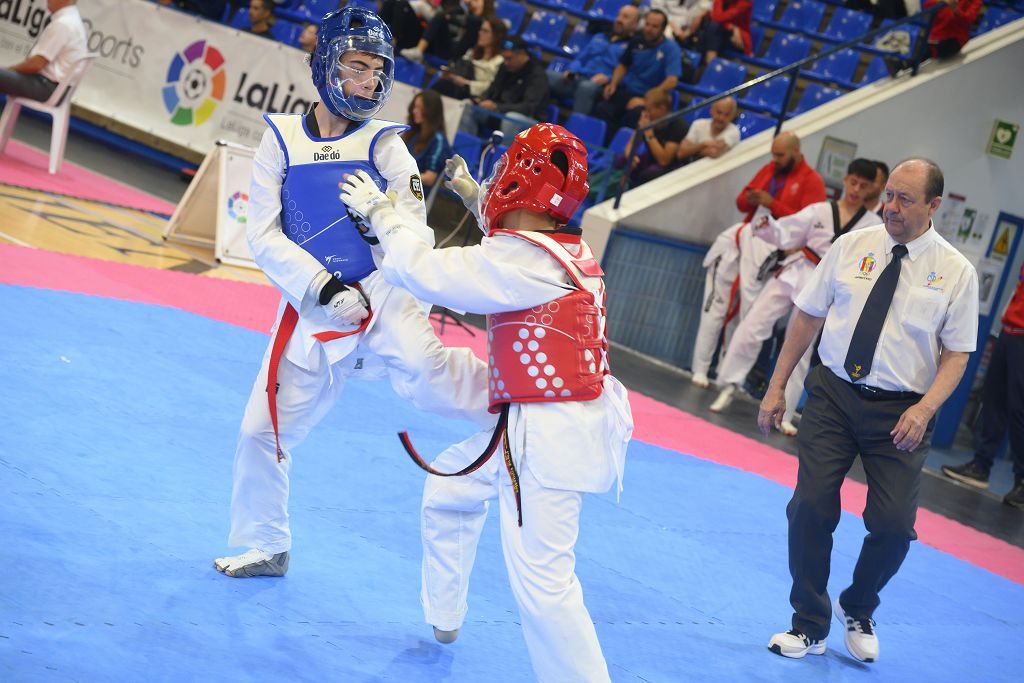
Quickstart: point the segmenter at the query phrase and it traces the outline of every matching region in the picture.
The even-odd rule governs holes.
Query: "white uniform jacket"
[[[575,289],[563,267],[542,248],[517,237],[503,234],[484,238],[479,246],[433,250],[405,225],[377,231],[386,252],[381,269],[386,281],[404,288],[417,297],[450,308],[479,313],[517,311],[549,302]],[[625,388],[611,375],[604,376],[602,396],[592,401],[539,403],[512,403],[509,413],[508,432],[517,467],[527,467],[542,485],[549,488],[589,492],[605,492],[617,479],[621,485],[626,447],[634,427]]]
[[[817,264],[830,249],[837,233],[845,226],[835,226],[831,203],[827,201],[811,204],[794,214],[777,219],[773,218],[767,208],[760,207],[751,222],[757,221],[759,216],[767,216],[768,226],[758,231],[757,236],[781,251],[798,248],[810,250],[819,257],[817,261],[812,260],[804,251],[798,251],[785,259],[782,270],[777,273],[778,279],[789,285],[794,298],[807,283]],[[877,215],[870,211],[866,211],[845,233],[877,225],[881,222]]]
[[[314,278],[324,268],[316,259],[285,235],[282,229],[282,185],[289,163],[302,163],[294,154],[287,158],[275,133],[268,127],[253,158],[253,174],[247,216],[247,239],[256,263],[284,296],[278,312],[278,323],[286,303],[290,303],[300,314],[299,322],[285,350],[285,358],[305,369],[311,368],[314,347],[320,343],[312,337],[316,333],[340,329],[327,318],[324,307],[310,304],[307,292]],[[426,214],[419,183],[419,171],[403,140],[396,134],[405,127],[371,118],[337,138],[315,138],[304,132],[310,141],[345,144],[367,155],[372,148],[372,161],[396,196],[396,209],[416,219],[413,234],[428,250],[433,243],[433,232],[423,223]],[[390,294],[391,288],[376,271],[359,282],[374,308]],[[324,344],[329,362],[333,364],[355,351],[361,335],[354,335]],[[344,215],[345,209],[335,195],[322,198],[326,202],[337,202],[339,217]],[[379,266],[382,253],[378,246],[374,251],[374,260]]]

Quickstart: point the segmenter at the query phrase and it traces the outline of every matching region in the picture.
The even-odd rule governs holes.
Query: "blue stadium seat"
[[[782,112],[785,105],[784,101],[791,78],[790,76],[779,76],[750,88],[738,102],[745,108],[767,113],[777,116]]]
[[[457,131],[452,146],[453,153],[459,155],[465,160],[470,171],[475,177],[478,169],[483,143],[481,140],[470,134],[461,131]]]
[[[569,131],[573,133],[581,139],[589,149],[603,146],[607,128],[607,124],[604,120],[576,112],[572,112],[563,125]]]
[[[753,0],[752,16],[753,20],[762,23],[769,23],[774,21],[774,16],[777,10],[779,4],[779,0]]]
[[[521,34],[522,39],[529,44],[538,46],[554,52],[562,52],[562,37],[568,25],[568,17],[563,14],[558,14],[554,12],[538,10],[534,12]]]
[[[585,15],[583,8],[586,0],[531,0],[533,5],[537,5],[558,11],[564,11],[579,15]]]
[[[857,87],[866,85],[890,76],[888,68],[883,57],[877,56],[872,59],[858,83]]]
[[[835,99],[843,94],[842,91],[812,83],[807,86],[802,95],[797,105],[789,115],[790,118],[797,116],[831,100]]]
[[[509,26],[509,35],[517,35],[522,26],[526,10],[525,4],[514,0],[495,0],[495,13]]]
[[[228,23],[230,27],[238,29],[247,28],[250,26],[248,15],[248,9],[245,7],[240,7],[235,13]]]
[[[567,70],[571,60],[564,57],[553,57],[547,65],[547,70],[556,73],[563,73]]]
[[[988,7],[985,12],[979,23],[976,31],[973,35],[981,34],[989,31],[1021,18],[1022,14],[1010,9],[1003,9],[995,7]]]
[[[417,88],[422,88],[425,75],[425,66],[421,63],[411,61],[399,56],[395,58],[394,73],[394,78],[398,81],[411,85]]]
[[[559,124],[560,112],[559,107],[557,103],[549,103],[547,107],[546,116],[544,122]]]
[[[836,84],[848,88],[856,87],[851,85],[854,73],[859,63],[860,53],[854,50],[847,48],[822,59],[815,60],[809,68],[801,69],[800,74],[804,77],[823,82]]]
[[[590,7],[585,13],[590,19],[601,19],[613,22],[621,7],[629,2],[629,0],[595,0]]]
[[[761,23],[778,29],[800,33],[817,31],[821,25],[825,10],[825,5],[815,0],[790,0],[778,20],[765,20]]]
[[[762,57],[743,57],[744,61],[768,68],[777,68],[791,64],[808,56],[812,46],[812,41],[804,36],[779,31],[774,35],[771,42]]]
[[[497,160],[509,149],[509,145],[498,145],[488,152],[483,159],[483,171],[480,178],[478,180],[482,181],[487,178],[488,178]]]
[[[871,22],[871,15],[855,10],[844,8],[837,8],[834,12],[826,27],[822,32],[812,31],[804,31],[805,35],[824,41],[840,43],[846,42],[864,34],[869,30]]]
[[[609,149],[613,154],[618,155],[624,154],[626,146],[635,132],[634,128],[626,127],[621,127],[615,134],[609,144]]]
[[[751,23],[751,38],[752,50],[751,54],[756,55],[759,53],[765,34],[765,27],[756,23]],[[723,56],[732,59],[740,59],[744,56],[743,52],[734,48],[730,45],[723,50]]]
[[[319,22],[323,17],[326,14],[337,9],[339,3],[335,0],[305,0],[302,6],[305,10],[315,21]]]
[[[588,30],[587,22],[580,21],[575,24],[566,41],[563,52],[568,55],[575,56],[586,47],[592,37]]]
[[[298,39],[303,29],[302,25],[286,20],[280,19],[271,26],[271,35],[277,41],[294,47],[298,47]]]
[[[714,95],[737,86],[746,80],[746,67],[721,58],[714,58],[705,69],[698,83],[694,85],[684,84],[679,84],[678,88],[685,92],[705,97]]]
[[[764,115],[746,111],[740,113],[734,123],[739,128],[741,135],[741,139],[745,139],[766,130],[773,129],[776,125],[776,120]]]

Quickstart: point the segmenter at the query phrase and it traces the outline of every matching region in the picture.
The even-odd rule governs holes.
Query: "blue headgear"
[[[394,62],[391,31],[378,15],[367,9],[356,7],[347,7],[325,15],[319,25],[316,49],[311,61],[312,79],[324,105],[335,115],[359,121],[372,117],[384,104],[390,95],[394,78]],[[384,59],[383,67],[378,70],[358,70],[341,64],[342,55],[350,51],[365,53]],[[345,82],[351,83],[350,90],[358,90],[358,85],[369,81],[376,86],[361,93],[354,92],[346,97],[344,90]]]

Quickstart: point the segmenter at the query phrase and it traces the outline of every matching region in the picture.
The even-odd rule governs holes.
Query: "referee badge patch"
[[[410,177],[410,190],[415,197],[422,202],[423,199],[423,190],[420,176],[415,174]]]

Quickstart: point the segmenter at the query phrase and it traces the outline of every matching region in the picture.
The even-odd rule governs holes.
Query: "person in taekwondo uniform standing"
[[[800,140],[794,133],[786,131],[776,136],[771,147],[772,160],[763,166],[737,197],[736,207],[746,215],[742,221],[731,226],[718,236],[706,255],[703,264],[707,270],[704,293],[704,303],[695,340],[691,366],[693,384],[706,389],[711,385],[707,374],[723,330],[738,316],[741,321],[747,314],[765,283],[767,269],[774,261],[774,252],[768,243],[756,238],[759,229],[767,227],[763,217],[756,224],[751,221],[759,206],[767,208],[776,219],[794,213],[814,202],[824,201],[826,197],[824,183],[819,174],[807,164],[800,150]]]
[[[241,555],[215,559],[215,568],[231,577],[282,576],[287,569],[292,540],[288,520],[290,453],[336,402],[348,376],[374,366],[377,377],[387,373],[396,392],[420,407],[443,415],[476,421],[482,426],[495,424],[486,409],[486,365],[466,349],[447,349],[437,340],[422,304],[405,291],[386,283],[377,267],[383,252],[360,238],[343,206],[334,199],[343,174],[361,170],[380,188],[395,193],[398,210],[415,218],[411,236],[429,250],[433,233],[421,223],[426,218],[417,166],[399,135],[406,127],[372,118],[390,95],[393,75],[392,38],[388,27],[373,13],[361,8],[347,8],[323,17],[311,62],[312,78],[322,100],[306,115],[268,114],[268,127],[254,158],[248,218],[248,240],[256,262],[283,295],[276,327],[246,408],[235,455],[229,545],[250,548]]]
[[[767,227],[757,230],[757,236],[787,254],[775,276],[769,280],[731,337],[727,351],[719,365],[717,382],[722,388],[719,395],[709,408],[713,412],[720,412],[726,408],[756,362],[764,341],[770,337],[777,319],[794,312],[794,301],[817,265],[836,239],[847,232],[881,223],[878,215],[868,210],[864,203],[877,178],[877,165],[868,159],[855,159],[849,164],[844,181],[844,193],[838,202],[832,200],[815,203],[789,216],[774,220],[764,207],[760,207],[752,220],[756,225],[761,215],[765,216]],[[779,430],[793,437],[797,432],[792,420],[810,364],[813,349],[809,349],[802,358],[789,381],[786,391],[787,409]]]
[[[853,231],[837,239],[795,301],[798,307],[758,414],[758,425],[764,435],[780,424],[785,408],[784,387],[798,361],[821,329],[820,361],[806,381],[807,399],[797,440],[799,465],[797,484],[787,509],[790,572],[793,580],[790,598],[794,611],[790,630],[773,635],[768,646],[773,652],[792,659],[825,652],[831,613],[842,626],[847,651],[859,661],[874,662],[880,653],[873,615],[880,603],[879,592],[898,571],[916,535],[914,528],[922,468],[928,451],[935,414],[959,383],[978,336],[978,279],[973,265],[936,231],[930,220],[942,200],[943,174],[933,162],[919,158],[902,162],[892,172],[885,191],[884,225]],[[840,519],[840,485],[859,454],[867,477],[868,491],[863,517],[867,531],[851,582],[832,605],[827,589],[833,533]]]
[[[445,169],[467,206],[478,206],[486,236],[480,245],[431,251],[416,235],[417,225],[396,210],[364,172],[347,178],[341,199],[370,225],[386,252],[382,267],[385,279],[444,306],[488,314],[489,383],[487,393],[492,411],[501,413],[497,430],[486,430],[448,449],[428,467],[403,434],[406,451],[429,472],[423,496],[422,523],[424,550],[421,597],[427,619],[441,643],[454,640],[466,616],[468,583],[490,498],[498,498],[504,556],[534,671],[540,681],[609,681],[608,670],[573,567],[583,492],[605,492],[622,476],[626,447],[634,426],[625,389],[610,373],[605,332],[605,292],[600,268],[579,230],[565,225],[588,193],[586,149],[578,138],[556,124],[538,124],[517,135],[482,187],[477,187],[458,156]],[[490,457],[499,446],[504,457]]]

